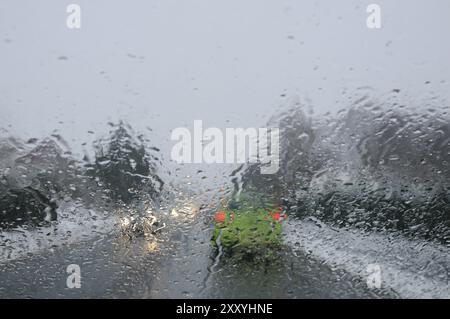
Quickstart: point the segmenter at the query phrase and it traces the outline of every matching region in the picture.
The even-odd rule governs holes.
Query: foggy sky
[[[171,130],[179,126],[192,126],[193,119],[201,119],[209,126],[262,126],[267,118],[295,97],[310,101],[315,113],[337,110],[348,105],[348,99],[360,87],[366,87],[375,96],[384,94],[395,88],[419,98],[435,95],[448,102],[450,78],[450,2],[446,0],[424,1],[399,0],[387,1],[187,0],[142,1],[82,0],[61,1],[41,0],[1,0],[0,5],[0,127],[23,137],[42,137],[57,129],[77,149],[81,143],[90,141],[107,130],[106,122],[124,119],[140,130],[151,127],[162,145],[167,142]],[[366,27],[366,5],[376,2],[382,9],[382,30],[371,30]],[[74,30],[66,28],[66,6],[72,2],[82,6],[82,29]]]

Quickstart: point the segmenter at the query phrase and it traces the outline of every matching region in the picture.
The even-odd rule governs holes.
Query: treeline
[[[58,206],[61,201],[69,199],[83,203],[86,207],[95,206],[128,205],[143,193],[151,200],[157,200],[163,190],[164,184],[162,180],[158,175],[158,169],[161,164],[157,157],[150,153],[142,136],[136,136],[131,127],[123,122],[111,125],[111,129],[108,136],[99,140],[94,143],[95,154],[93,160],[78,161],[71,157],[70,152],[65,152],[56,139],[48,138],[41,141],[33,140],[23,142],[16,138],[8,137],[0,140],[0,151],[3,155],[0,159],[0,229],[8,229],[20,226],[32,227],[48,225],[50,222],[58,219]]]
[[[268,197],[274,194],[279,198],[283,198],[291,213],[299,217],[313,216],[336,226],[361,228],[370,231],[392,231],[434,240],[450,244],[450,123],[446,109],[410,110],[366,99],[364,103],[337,114],[316,118],[306,116],[301,107],[295,107],[274,118],[270,124],[279,126],[281,130],[281,168],[277,175],[267,176],[259,174],[258,165],[249,166],[243,176],[244,189],[266,191]]]

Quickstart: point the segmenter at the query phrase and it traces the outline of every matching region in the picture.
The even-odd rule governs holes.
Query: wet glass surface
[[[344,4],[289,1],[277,2],[241,1],[149,1],[131,5],[121,1],[79,1],[82,23],[79,29],[68,28],[66,6],[48,1],[31,2],[6,0],[0,6],[0,298],[450,298],[449,274],[450,260],[450,44],[442,38],[450,26],[450,5],[445,1],[381,2],[383,27],[378,30],[368,29],[366,7],[353,0]],[[243,163],[176,163],[171,132],[182,127],[192,133],[193,159],[196,146],[195,122],[223,133],[223,158],[226,162],[226,128],[279,128],[279,166],[275,173],[263,174],[264,163],[249,161]],[[213,139],[200,135],[198,145],[206,146]],[[81,282],[74,277],[73,266],[81,272]]]

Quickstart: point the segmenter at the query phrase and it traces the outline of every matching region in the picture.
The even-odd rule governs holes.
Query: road
[[[0,298],[7,298],[370,298],[397,297],[392,292],[368,290],[363,279],[351,276],[344,271],[331,268],[322,262],[288,248],[278,252],[277,261],[266,264],[236,261],[228,257],[223,257],[218,261],[210,244],[210,227],[201,221],[197,221],[192,223],[181,225],[166,233],[164,240],[155,245],[142,238],[138,238],[128,241],[111,234],[65,246],[57,247],[15,260],[0,265]],[[66,269],[69,264],[79,264],[81,271],[81,288],[67,288],[66,284],[67,276]]]

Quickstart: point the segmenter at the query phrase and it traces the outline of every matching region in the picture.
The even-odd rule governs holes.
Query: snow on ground
[[[412,240],[399,236],[379,234],[370,234],[357,230],[334,229],[313,218],[305,220],[289,219],[284,226],[284,233],[285,243],[297,250],[303,251],[333,267],[343,269],[352,274],[367,280],[369,274],[368,269],[368,264],[375,264],[381,266],[381,287],[392,289],[403,298],[450,298],[449,272],[450,262],[450,255],[449,248],[442,245],[421,240]]]

